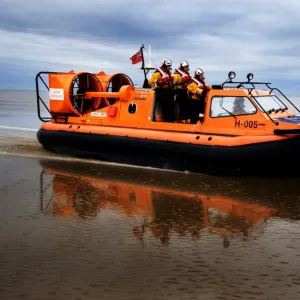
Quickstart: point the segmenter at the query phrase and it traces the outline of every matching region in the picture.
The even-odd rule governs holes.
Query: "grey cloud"
[[[204,1],[191,0],[187,3],[177,0],[170,2],[153,1],[119,0],[111,1],[91,0],[87,2],[61,1],[56,0],[48,1],[29,0],[25,1],[3,0],[0,6],[0,28],[5,30],[40,34],[48,36],[82,38],[99,43],[123,46],[137,44],[150,40],[157,49],[168,51],[173,48],[189,47],[183,42],[185,35],[193,35],[208,34],[226,37],[246,38],[245,32],[257,38],[265,37],[269,40],[277,34],[281,37],[280,31],[274,29],[274,24],[282,26],[282,30],[289,31],[291,16],[284,18],[283,14],[278,22],[277,9],[280,4],[270,5],[271,1],[244,0],[243,3],[233,0],[222,2],[216,0]],[[259,9],[254,12],[252,8],[259,5]],[[296,33],[289,33],[290,38],[295,37]],[[264,26],[272,21],[273,27]],[[205,44],[198,51],[204,51]]]
[[[287,0],[283,3],[269,0],[229,0],[225,1],[215,0],[193,0],[184,2],[177,0],[170,2],[154,0],[150,1],[124,0],[109,1],[105,0],[74,1],[68,0],[0,0],[0,28],[12,33],[4,33],[2,40],[7,39],[2,48],[2,55],[14,63],[19,54],[33,66],[47,66],[51,69],[59,67],[90,68],[94,63],[101,66],[101,59],[113,64],[122,70],[124,68],[133,75],[143,77],[138,66],[131,66],[129,58],[141,44],[151,41],[153,59],[158,63],[163,57],[170,57],[176,66],[182,58],[187,60],[192,64],[192,68],[201,67],[206,69],[207,78],[226,79],[228,71],[232,68],[242,73],[259,71],[259,77],[279,77],[282,67],[295,75],[300,63],[296,56],[299,40],[299,25],[297,16],[300,6],[295,1]],[[17,32],[39,34],[35,36],[23,35],[12,35]],[[112,47],[120,52],[101,49],[101,45]],[[16,50],[14,55],[5,55],[12,47]],[[49,65],[45,65],[43,61],[49,61]],[[52,47],[55,40],[60,40]],[[69,37],[74,39],[64,41]],[[0,66],[3,72],[3,62]],[[82,62],[76,65],[76,61]]]
[[[216,33],[226,24],[236,19],[235,13],[210,11],[201,6],[196,5],[197,1],[196,0],[189,2],[195,6],[188,9],[182,5],[182,1],[174,1],[168,5],[151,3],[148,9],[147,3],[134,1],[137,4],[131,8],[129,3],[124,7],[124,2],[117,1],[114,7],[101,5],[80,11],[75,9],[70,0],[70,7],[52,7],[43,7],[39,1],[28,1],[31,3],[37,3],[34,10],[31,5],[25,7],[24,0],[19,9],[12,8],[13,2],[5,1],[0,6],[0,28],[10,31],[14,31],[36,33],[46,35],[70,37],[84,37],[98,42],[115,43],[121,42],[126,44],[139,43],[145,39],[150,40],[156,44],[160,44],[162,48],[174,47],[184,35],[197,32],[201,33],[207,31]],[[178,7],[175,11],[173,7]]]

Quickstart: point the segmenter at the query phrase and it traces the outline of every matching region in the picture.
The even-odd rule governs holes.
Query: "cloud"
[[[151,40],[153,62],[158,66],[163,57],[171,58],[175,68],[182,59],[188,60],[192,70],[199,67],[205,70],[207,80],[216,83],[224,81],[229,70],[236,70],[238,79],[244,79],[248,72],[253,72],[257,80],[270,80],[283,89],[292,86],[294,91],[287,91],[296,95],[300,92],[294,84],[300,75],[300,58],[298,54],[300,45],[298,16],[300,12],[300,3],[292,0],[275,3],[269,0],[245,0],[241,1],[233,0],[222,1],[214,0],[197,1],[191,0],[185,3],[175,0],[171,2],[124,0],[107,1],[93,0],[77,2],[68,0],[46,0],[42,1],[32,0],[23,1],[15,0],[2,0],[0,4],[0,36],[1,40],[0,55],[0,89],[8,86],[18,88],[20,77],[28,88],[34,89],[34,83],[23,79],[25,73],[32,79],[39,70],[64,71],[70,70],[96,72],[103,70],[108,73],[115,72],[125,72],[138,84],[142,82],[143,76],[139,65],[131,65],[129,57],[137,51],[142,43],[148,44]],[[16,69],[24,74],[18,78]],[[280,85],[284,76],[284,86]]]

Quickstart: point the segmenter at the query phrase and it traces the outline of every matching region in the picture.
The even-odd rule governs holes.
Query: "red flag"
[[[132,62],[132,64],[136,64],[142,61],[142,53],[140,49],[137,53],[136,53],[130,58]]]

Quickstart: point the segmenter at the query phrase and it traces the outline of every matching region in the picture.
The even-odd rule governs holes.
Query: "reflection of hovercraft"
[[[230,231],[235,234],[239,234],[241,232],[243,237],[249,238],[251,232],[255,232],[257,230],[253,230],[253,226],[257,226],[258,228],[262,228],[262,225],[266,225],[265,223],[265,219],[263,218],[256,222],[251,222],[247,217],[243,216],[236,215],[232,213],[229,213],[210,207],[207,212],[210,225],[211,229],[211,232],[216,232],[220,234],[223,232],[227,235],[229,233],[224,230],[230,223]]]
[[[95,218],[97,215],[99,207],[98,205],[99,197],[97,189],[93,189],[93,187],[88,182],[82,181],[79,180],[74,191],[72,202],[73,207],[76,212],[78,216],[84,219],[89,218]]]
[[[116,211],[120,214],[130,216],[134,215],[142,221],[140,226],[134,226],[133,232],[141,240],[145,232],[149,232],[166,244],[174,234],[181,236],[185,235],[194,238],[200,237],[201,231],[206,229],[210,232],[215,232],[226,238],[241,236],[247,237],[250,229],[262,220],[266,220],[273,215],[274,209],[261,205],[239,200],[235,197],[229,197],[198,192],[190,192],[180,187],[158,186],[146,185],[143,178],[137,178],[137,182],[130,183],[125,171],[121,172],[122,176],[112,173],[109,168],[101,170],[101,174],[108,174],[99,176],[96,170],[92,171],[85,169],[82,175],[75,171],[78,165],[65,164],[68,168],[63,169],[63,163],[59,162],[56,167],[52,160],[51,163],[43,162],[44,170],[49,174],[55,175],[53,179],[52,195],[53,203],[53,214],[57,216],[69,216],[73,210],[73,216],[85,218],[95,218],[99,212],[108,209]],[[134,176],[132,168],[129,172]]]

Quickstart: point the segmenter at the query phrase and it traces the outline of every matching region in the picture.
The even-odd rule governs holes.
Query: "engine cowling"
[[[103,88],[103,91],[108,92],[119,92],[123,86],[131,85],[133,86],[134,84],[130,77],[125,74],[121,73],[115,73],[108,75],[104,72],[103,71],[96,74],[95,74],[101,83]],[[107,104],[108,105],[114,104],[117,99],[118,98],[112,97],[105,97],[104,100]]]
[[[92,111],[98,108],[102,100],[100,96],[95,96],[85,100],[84,93],[87,92],[103,92],[103,88],[100,81],[94,74],[83,72],[74,73],[68,72],[70,73],[49,74],[50,109],[51,113],[58,115],[74,115],[74,114],[78,116]]]

